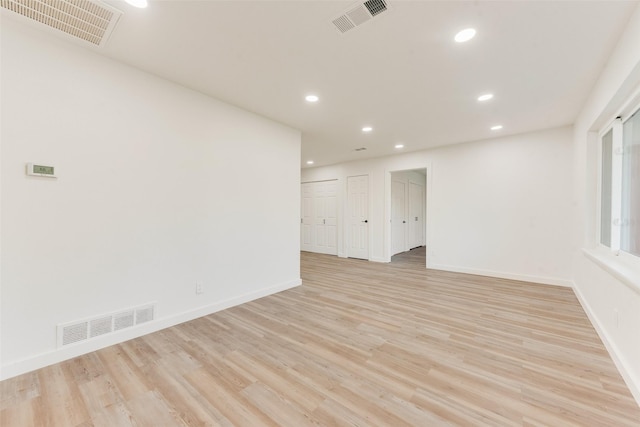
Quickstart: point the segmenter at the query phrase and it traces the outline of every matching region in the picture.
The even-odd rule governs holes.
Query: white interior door
[[[348,212],[348,243],[347,245],[348,249],[347,256],[352,258],[369,259],[368,240],[368,176],[355,176],[347,178]]]
[[[337,181],[331,181],[306,183],[302,184],[301,203],[301,250],[306,251],[337,255]]]
[[[407,251],[406,242],[406,222],[407,217],[406,212],[405,183],[400,181],[392,181],[391,186],[391,229],[392,251],[392,255],[402,252]]]
[[[314,232],[315,246],[318,248],[324,248],[326,245],[326,234],[324,229],[324,225],[326,221],[325,216],[326,206],[326,202],[324,199],[324,188],[323,183],[315,183],[314,188]]]
[[[413,182],[409,182],[409,247],[413,248],[425,245],[424,244],[424,186],[422,186]]]
[[[315,252],[337,255],[337,185],[336,181],[327,181],[314,183],[315,195],[314,193],[315,211],[315,216],[314,220],[315,226],[315,246],[313,250]]]

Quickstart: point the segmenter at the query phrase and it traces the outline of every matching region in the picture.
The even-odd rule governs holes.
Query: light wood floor
[[[640,412],[571,289],[424,270],[424,248],[394,257],[389,265],[308,253],[302,253],[302,286],[0,383],[0,426],[182,426],[186,425],[257,426],[499,426],[640,426]]]

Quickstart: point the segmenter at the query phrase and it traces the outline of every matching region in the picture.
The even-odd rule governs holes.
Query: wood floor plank
[[[95,427],[111,427],[115,426],[122,427],[137,427],[141,425],[139,422],[135,421],[129,410],[128,410],[124,404],[120,403],[112,405],[100,409],[96,409],[95,412],[92,412],[92,418],[84,425]]]
[[[54,426],[225,426],[437,426],[640,426],[640,411],[571,289],[509,280],[429,270],[424,268],[425,248],[393,256],[393,263],[383,264],[309,253],[301,253],[301,286],[27,374],[0,383],[0,424],[4,427]]]
[[[36,414],[42,406],[41,400],[38,396],[37,398],[15,402],[11,405],[4,408],[0,413],[0,426],[26,426],[45,425],[46,420]]]
[[[206,398],[209,404],[215,406],[234,426],[278,426],[275,422],[254,405],[251,402],[248,398],[240,393],[236,393],[226,386],[224,381],[212,376],[203,369],[187,374],[187,378],[193,387]]]
[[[82,399],[78,384],[73,378],[73,376],[68,368],[69,362],[64,362],[59,364],[49,366],[40,371],[41,397],[39,401],[41,404],[37,406],[36,415],[36,419],[42,420],[42,425],[49,426],[61,425],[62,422],[75,426],[90,418],[89,412]]]
[[[20,376],[10,381],[4,381],[0,382],[0,412],[22,402],[31,400],[41,395],[41,389],[37,372],[32,372]]]

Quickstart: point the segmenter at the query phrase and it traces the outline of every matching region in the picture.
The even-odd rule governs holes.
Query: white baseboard
[[[488,270],[476,269],[447,265],[437,264],[429,264],[426,268],[437,270],[485,276],[507,279],[535,283],[566,287],[573,287],[573,284],[571,280],[565,279],[526,275]]]
[[[301,285],[301,278],[264,288],[201,307],[157,319],[153,321],[89,340],[77,344],[73,344],[14,362],[5,365],[0,368],[0,381],[57,363],[135,338],[204,316],[238,305]]]
[[[614,340],[609,335],[604,328],[598,318],[594,313],[590,305],[576,285],[572,286],[577,298],[606,348],[615,365],[629,389],[632,395],[640,407],[640,380],[636,380],[628,373],[632,371],[628,367],[626,362],[619,356],[620,352]]]
[[[369,260],[369,261],[374,262],[384,263],[388,263],[391,261],[383,257],[371,257]]]

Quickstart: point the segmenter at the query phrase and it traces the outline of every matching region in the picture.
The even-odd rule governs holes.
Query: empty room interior
[[[374,0],[355,1],[0,0],[0,425],[7,426],[640,426],[640,1],[430,1]]]

